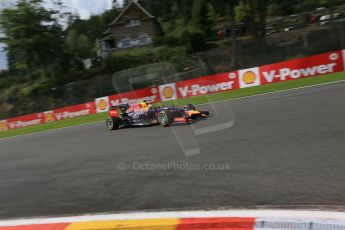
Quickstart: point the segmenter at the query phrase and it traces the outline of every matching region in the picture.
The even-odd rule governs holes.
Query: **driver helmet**
[[[147,101],[146,100],[142,100],[144,101],[140,102],[141,107],[145,109],[148,109],[149,107],[149,105]]]

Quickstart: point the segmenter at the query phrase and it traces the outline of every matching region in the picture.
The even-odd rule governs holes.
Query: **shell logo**
[[[169,83],[171,84],[160,85],[159,88],[160,96],[162,101],[173,100],[177,99],[176,86],[176,84],[174,83]]]
[[[7,122],[5,121],[0,121],[0,131],[4,131],[8,130]]]
[[[107,106],[107,102],[103,99],[101,99],[98,103],[98,108],[101,110],[106,110]]]
[[[261,85],[261,81],[259,76],[260,76],[258,67],[254,67],[256,68],[252,68],[241,70],[239,70],[239,78],[240,88],[244,88],[256,86]]]
[[[256,78],[256,74],[252,71],[248,71],[244,73],[242,77],[243,81],[247,84],[252,84],[254,83]]]
[[[53,111],[49,111],[44,113],[45,122],[50,122],[55,121],[55,120],[54,116]]]
[[[109,104],[109,97],[102,97],[100,98],[95,99],[96,111],[97,113],[106,112],[108,110],[110,102]]]
[[[171,86],[167,86],[165,87],[164,87],[162,92],[165,98],[169,99],[173,97],[174,95],[174,90]]]

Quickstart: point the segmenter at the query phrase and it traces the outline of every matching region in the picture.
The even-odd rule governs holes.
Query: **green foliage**
[[[208,6],[206,0],[194,0],[194,3],[192,11],[192,25],[196,28],[200,29],[204,29],[208,26],[207,17],[205,17],[207,14],[208,10]]]
[[[244,3],[241,0],[240,4],[235,7],[235,18],[236,22],[244,22],[246,18],[246,14],[245,7]]]
[[[171,47],[184,45],[182,39],[181,41],[180,37],[173,33],[172,33],[167,34],[167,35],[156,38],[155,38],[153,42],[155,47],[160,46],[167,46]]]
[[[201,51],[205,50],[207,46],[206,43],[206,38],[205,34],[202,30],[195,28],[192,27],[185,31],[185,32],[183,35],[183,39],[190,53],[191,52],[192,53]]]
[[[93,52],[93,47],[94,45],[90,40],[85,34],[80,34],[78,35],[75,30],[70,30],[66,38],[66,44],[69,52],[73,53],[78,59],[84,59],[89,58],[93,55],[95,55]]]
[[[281,9],[278,3],[274,2],[270,4],[269,4],[267,9],[268,15],[275,16],[281,15],[282,13]]]
[[[344,1],[340,0],[302,0],[304,1],[299,1],[294,7],[295,11],[300,12],[306,11],[309,10],[313,10],[318,7],[322,6],[329,7],[338,4],[344,3]]]
[[[57,22],[58,11],[47,10],[47,9],[43,7],[43,0],[19,0],[13,8],[5,9],[1,11],[0,18],[0,25],[2,28],[5,35],[3,41],[6,45],[6,50],[14,56],[14,67],[28,75],[30,75],[34,68],[46,68],[51,63],[56,61],[63,56],[63,41],[64,35],[61,27]]]
[[[186,49],[184,46],[176,47],[158,46],[160,47],[155,47],[153,50],[153,60],[156,62],[165,61],[169,61],[173,60],[177,58],[182,58],[186,56],[187,52],[186,53]]]
[[[104,68],[114,73],[124,69],[127,69],[152,62],[151,55],[150,55],[148,50],[146,49],[141,49],[143,50],[126,51],[115,53],[110,55],[104,60],[103,64],[103,68]]]
[[[205,32],[199,29],[190,26],[186,28],[184,27],[177,27],[174,32],[161,37],[154,40],[154,46],[158,46],[179,47],[184,46],[186,50],[190,53],[197,52],[204,50],[207,48],[206,41],[206,37]]]

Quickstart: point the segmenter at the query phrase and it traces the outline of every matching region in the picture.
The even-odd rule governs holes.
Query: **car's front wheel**
[[[161,111],[158,116],[158,122],[164,127],[168,127],[173,123],[173,119],[172,115],[170,111]]]
[[[106,125],[109,130],[115,130],[119,128],[120,123],[119,119],[115,117],[110,117],[112,118],[108,118],[106,121]]]

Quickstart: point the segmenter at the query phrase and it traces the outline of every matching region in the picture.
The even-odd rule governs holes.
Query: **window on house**
[[[139,32],[138,35],[138,44],[141,45],[146,45],[151,43],[152,42],[152,38],[147,34],[149,33],[143,32]]]
[[[125,40],[121,40],[118,44],[118,48],[128,48],[132,46],[131,41],[132,40],[126,39]]]
[[[132,46],[132,40],[129,35],[125,35],[121,37],[123,38],[118,42],[117,47],[120,48],[128,48]]]
[[[141,24],[139,19],[128,19],[130,20],[126,20],[125,25],[126,27],[130,27],[139,26]]]

